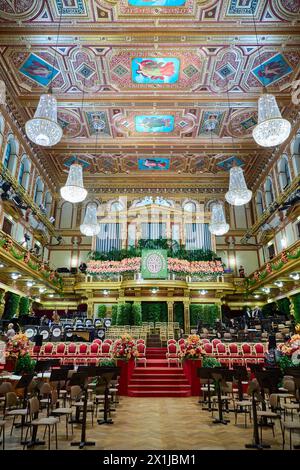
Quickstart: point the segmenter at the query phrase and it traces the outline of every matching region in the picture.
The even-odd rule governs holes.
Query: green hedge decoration
[[[167,303],[165,302],[142,302],[142,321],[145,322],[167,322],[168,320],[168,314]]]
[[[203,324],[206,324],[210,326],[214,326],[215,322],[220,316],[219,307],[215,304],[191,304],[190,307],[190,322],[191,326],[196,326],[199,320],[201,320]]]
[[[134,302],[132,306],[132,313],[133,321],[133,325],[141,326],[142,324],[142,309],[141,302]]]
[[[19,303],[19,315],[28,315],[29,313],[30,306],[30,302],[29,298],[25,297],[21,297]]]
[[[97,317],[100,318],[105,318],[107,310],[107,309],[106,305],[102,304],[98,306],[97,313]]]
[[[7,292],[6,297],[5,306],[3,315],[3,319],[10,319],[14,317],[17,314],[19,305],[20,297],[20,296],[16,294],[11,292]]]
[[[127,303],[120,303],[122,304],[118,304],[117,321],[117,325],[130,325],[131,315],[131,304]]]
[[[20,356],[17,360],[15,368],[15,374],[29,373],[33,372],[35,367],[36,361],[31,359],[30,355],[27,352],[24,356]]]
[[[289,317],[290,315],[290,301],[288,298],[285,298],[278,300],[277,303],[279,311],[283,313],[285,316]]]
[[[294,310],[294,314],[296,323],[300,323],[300,293],[297,294],[292,296],[291,295],[291,299],[293,303]]]
[[[117,304],[116,304],[112,306],[112,313],[111,322],[112,326],[116,325],[117,324],[117,320],[118,306]]]
[[[183,302],[175,302],[173,311],[174,321],[179,323],[179,325],[183,327],[184,323],[184,307]]]

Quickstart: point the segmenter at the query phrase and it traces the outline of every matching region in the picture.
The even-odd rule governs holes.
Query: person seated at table
[[[14,335],[15,337],[16,333],[17,332],[15,332],[13,323],[9,323],[8,328],[6,332],[6,336],[9,341]]]

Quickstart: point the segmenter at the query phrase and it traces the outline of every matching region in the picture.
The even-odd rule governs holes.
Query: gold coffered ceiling
[[[256,146],[251,134],[257,119],[257,101],[264,82],[275,95],[286,118],[297,119],[297,112],[291,105],[291,82],[299,77],[300,48],[299,1],[229,0],[224,1],[156,0],[85,1],[81,0],[23,0],[12,2],[2,0],[0,4],[0,28],[1,74],[9,87],[9,107],[18,109],[21,126],[34,113],[40,94],[47,91],[53,74],[52,86],[59,103],[59,121],[64,131],[64,137],[56,147],[42,150],[42,163],[58,182],[62,181],[75,153],[85,166],[85,182],[93,188],[133,185],[171,185],[200,188],[226,188],[229,167],[234,163],[243,166],[248,181],[251,186],[271,158],[273,149],[265,150]],[[251,9],[253,9],[258,35],[257,43]],[[61,15],[60,35],[57,42],[57,33]]]

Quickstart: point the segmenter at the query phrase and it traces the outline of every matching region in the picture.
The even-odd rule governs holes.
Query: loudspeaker
[[[40,346],[41,348],[43,341],[43,335],[37,334],[35,337],[35,346]]]

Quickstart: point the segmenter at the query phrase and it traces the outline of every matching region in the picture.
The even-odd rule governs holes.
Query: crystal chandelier
[[[291,126],[290,122],[282,117],[274,95],[268,93],[261,95],[258,101],[258,123],[253,130],[253,138],[258,144],[264,147],[270,147],[279,145],[287,139],[291,130]]]
[[[100,226],[97,221],[97,207],[95,204],[91,204],[86,207],[86,211],[84,219],[83,224],[80,225],[80,230],[83,235],[88,236],[92,236],[97,235],[100,231]]]
[[[211,221],[209,225],[209,231],[213,234],[219,236],[223,235],[228,232],[229,228],[229,224],[226,223],[224,208],[223,204],[217,202],[217,203],[212,204],[211,212]]]
[[[40,98],[38,106],[35,113],[34,118],[26,122],[25,127],[26,133],[29,139],[36,144],[39,145],[48,147],[57,144],[61,139],[63,133],[61,128],[57,122],[57,102],[55,97],[51,94],[43,94]]]
[[[229,191],[225,194],[225,198],[228,203],[236,206],[240,206],[246,204],[251,200],[252,195],[252,191],[248,189],[246,185],[242,168],[238,167],[232,167],[230,170],[230,174]]]
[[[68,177],[65,185],[60,189],[60,193],[63,199],[72,203],[77,203],[81,202],[85,199],[87,195],[87,191],[84,187],[83,182],[83,177],[82,166],[77,163],[73,163],[70,167]]]

